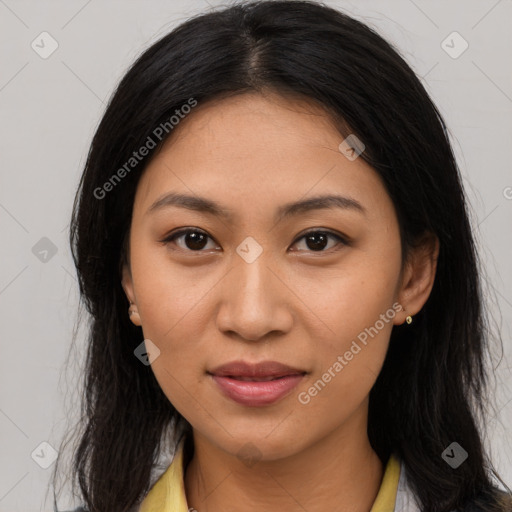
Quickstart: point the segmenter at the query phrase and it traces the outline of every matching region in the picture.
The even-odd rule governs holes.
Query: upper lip
[[[207,372],[217,376],[246,377],[280,377],[290,375],[306,374],[306,371],[292,367],[276,361],[265,361],[257,363],[250,363],[243,361],[234,361],[219,366],[209,372]]]

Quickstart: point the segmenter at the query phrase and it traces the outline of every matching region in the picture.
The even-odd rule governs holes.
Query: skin
[[[184,474],[188,506],[200,511],[337,511],[370,511],[381,484],[384,468],[367,438],[368,395],[382,367],[393,325],[403,324],[407,316],[420,311],[432,290],[438,253],[438,239],[430,236],[402,262],[399,228],[394,206],[377,173],[360,158],[350,161],[337,149],[343,138],[320,107],[306,100],[284,98],[273,93],[245,94],[197,106],[175,129],[167,143],[146,168],[137,188],[130,231],[129,262],[123,269],[122,284],[135,312],[130,318],[161,351],[151,367],[165,395],[193,427],[195,453]],[[309,372],[295,390],[277,403],[262,407],[241,406],[223,395],[206,372],[223,363],[241,359],[252,362],[275,360]],[[353,340],[397,302],[403,307],[307,405],[299,402],[297,394],[310,388],[350,347]],[[333,192],[357,200],[366,210],[332,208],[309,211],[275,222],[276,209],[288,202]],[[229,220],[175,206],[148,213],[150,206],[165,193],[173,191],[206,197],[224,205],[234,216]],[[182,237],[163,245],[160,241],[178,228],[195,228],[209,235],[199,249]],[[348,245],[331,237],[324,248],[317,249],[304,238],[304,232],[327,230],[349,239]],[[248,263],[235,250],[250,235],[263,249],[255,261]],[[250,442],[258,460],[249,467],[236,453]]]

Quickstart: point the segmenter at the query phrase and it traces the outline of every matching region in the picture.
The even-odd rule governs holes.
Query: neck
[[[378,493],[383,475],[383,465],[371,446],[367,436],[366,421],[366,416],[357,418],[303,449],[287,457],[274,460],[262,459],[250,465],[210,442],[194,430],[194,454],[185,471],[185,487],[188,506],[200,512],[253,512],[257,510],[301,512],[318,512],[328,510],[339,510],[342,502],[344,512],[369,512]]]

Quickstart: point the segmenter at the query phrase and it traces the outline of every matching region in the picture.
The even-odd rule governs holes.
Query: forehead
[[[275,210],[276,204],[313,196],[337,193],[353,198],[370,209],[380,208],[383,214],[390,206],[390,199],[378,174],[361,157],[350,161],[338,148],[344,139],[327,113],[316,104],[302,99],[284,98],[275,94],[265,95],[250,93],[199,105],[180,122],[162,148],[145,170],[137,189],[136,204],[137,210],[147,211],[163,193],[174,191],[209,197],[220,203],[236,204],[237,209],[265,208]]]

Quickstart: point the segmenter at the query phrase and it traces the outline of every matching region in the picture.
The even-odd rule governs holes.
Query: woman
[[[417,77],[395,49],[367,26],[342,13],[313,2],[275,1],[242,4],[205,14],[185,22],[145,51],[122,79],[95,134],[75,202],[70,238],[83,300],[92,317],[87,363],[83,429],[73,466],[86,510],[95,511],[341,510],[362,511],[512,511],[510,497],[493,486],[478,420],[485,398],[487,340],[477,257],[459,174],[443,120]]]

